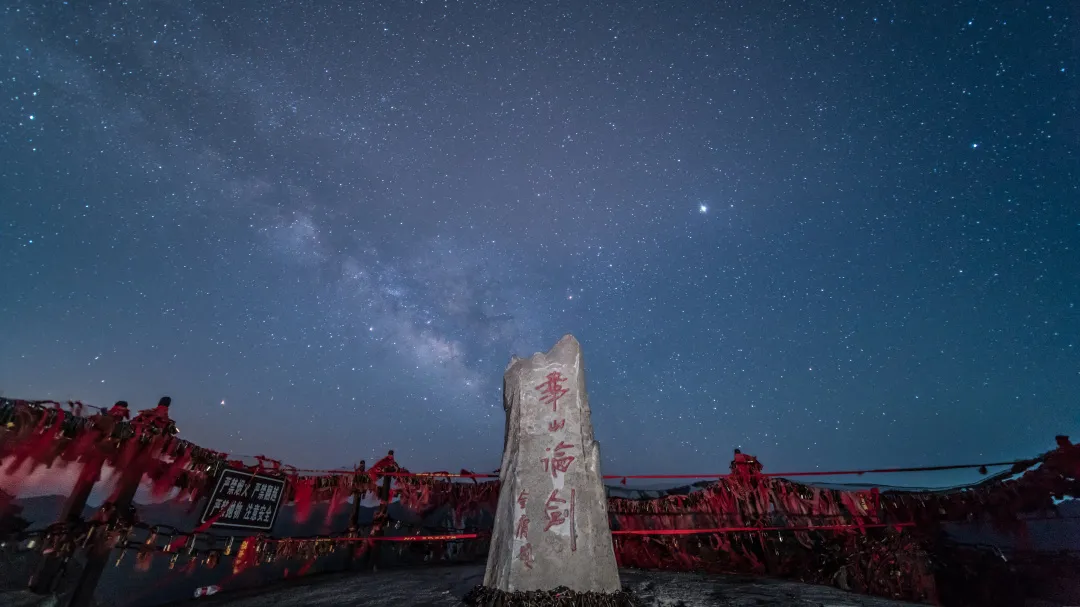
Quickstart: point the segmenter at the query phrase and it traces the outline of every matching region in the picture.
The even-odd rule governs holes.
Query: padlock
[[[55,534],[47,534],[42,541],[42,554],[50,554],[56,552],[60,549],[62,537]]]
[[[97,529],[96,525],[91,525],[87,533],[84,537],[80,545],[85,548],[90,542],[95,533],[96,529]]]
[[[143,547],[136,553],[135,562],[135,570],[142,572],[148,571],[151,567],[153,552]]]

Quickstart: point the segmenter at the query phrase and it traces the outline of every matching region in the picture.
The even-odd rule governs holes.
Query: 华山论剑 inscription
[[[483,585],[502,591],[552,590],[561,586],[582,592],[619,592],[620,586],[607,516],[607,502],[599,465],[599,446],[594,439],[580,347],[574,337],[567,335],[549,353],[539,353],[527,359],[513,358],[504,377],[504,406],[507,416],[505,447],[500,471],[501,491]]]

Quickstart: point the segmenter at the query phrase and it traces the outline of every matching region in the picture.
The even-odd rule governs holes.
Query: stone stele
[[[566,335],[547,353],[537,353],[527,360],[513,357],[504,375],[505,441],[500,475],[501,487],[484,580],[487,587],[507,592],[556,589],[561,586],[580,592],[619,592],[621,588],[608,520],[607,501],[600,468],[599,444],[594,440],[580,344],[572,335]]]

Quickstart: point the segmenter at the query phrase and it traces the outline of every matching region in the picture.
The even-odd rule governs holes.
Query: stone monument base
[[[578,592],[562,587],[547,591],[540,590],[508,592],[489,587],[478,585],[468,592],[464,598],[464,604],[474,607],[637,607],[638,603],[629,592],[621,591],[612,593],[594,592]]]

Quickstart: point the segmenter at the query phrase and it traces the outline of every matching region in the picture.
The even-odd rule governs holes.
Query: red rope
[[[1016,460],[1018,461],[957,465],[869,469],[853,470],[815,471],[758,473],[758,476],[776,477],[860,475],[874,473],[895,473],[929,471],[937,471],[989,467],[1010,466],[1021,463],[1026,463],[1031,460]],[[734,475],[730,473],[693,475],[689,474],[627,475],[604,475],[603,479],[681,479],[722,478]]]
[[[903,467],[855,470],[805,471],[757,473],[761,476],[774,477],[842,476],[853,475],[938,471],[1010,466],[1023,463],[1031,463],[1032,460],[1016,460],[1014,461],[973,464],[911,467]],[[488,479],[499,478],[500,474],[490,473],[473,473],[425,472],[419,473],[399,472],[380,472],[377,476],[390,477],[433,478]],[[733,476],[731,472],[707,474],[657,474],[635,475],[603,475],[604,480],[653,479],[712,479]],[[355,475],[357,470],[333,469],[297,469],[282,465],[294,473],[334,476]],[[66,406],[76,411],[85,407],[104,411],[105,409],[77,401],[68,401],[64,403],[48,400],[41,401],[26,401],[35,405],[51,405],[55,407]],[[266,459],[261,456],[234,456],[238,457],[253,457],[260,460]]]
[[[468,533],[464,534],[454,534],[419,536],[390,536],[343,538],[345,537],[333,538],[312,538],[308,539],[300,538],[286,538],[267,540],[268,542],[285,543],[320,542],[355,542],[378,541],[410,542],[427,541],[444,541],[466,539],[477,539],[486,536],[478,533]]]
[[[483,534],[473,533],[467,534],[453,534],[429,536],[398,536],[394,537],[386,536],[375,538],[366,538],[369,539],[374,539],[377,541],[392,541],[403,542],[426,541],[442,541],[464,539],[476,539],[482,537]]]
[[[998,462],[977,464],[933,466],[855,470],[811,472],[792,472],[764,473],[764,476],[821,476],[844,475],[859,475],[871,473],[895,473],[929,471],[938,471],[964,469],[974,469],[984,467],[992,467],[1011,466],[1023,463],[1027,463],[1032,460],[1018,460],[1006,462]]]
[[[757,473],[761,476],[774,477],[829,476],[856,475],[886,473],[896,473],[971,469],[1008,466],[1027,462],[1031,460],[1016,460],[1016,461],[955,465],[846,470]],[[731,472],[715,474],[662,474],[640,475],[602,475],[604,480],[636,479],[694,479],[723,478],[733,476]],[[499,474],[487,473],[430,473],[394,472],[392,473],[382,473],[381,476],[400,477],[463,478],[499,478]]]
[[[791,527],[731,527],[696,529],[625,530],[619,530],[611,531],[612,535],[683,535],[740,532],[791,531],[816,531],[845,530],[865,528],[893,527],[897,528],[914,526],[913,521],[903,523],[868,523],[860,525],[838,525]]]
[[[938,471],[1008,466],[1031,462],[1031,460],[1017,460],[1013,461],[978,464],[885,468],[876,469],[757,473],[761,476],[774,477],[823,476],[837,476],[870,474]],[[722,478],[732,476],[731,472],[715,474],[661,474],[639,475],[604,475],[602,479],[611,480],[642,479],[703,479]],[[491,473],[473,473],[425,472],[421,473],[403,472],[379,473],[379,476],[402,477],[457,478],[467,479],[499,478],[499,474]],[[59,402],[50,400],[25,401],[34,405],[51,405],[55,407],[67,407],[77,411],[82,408],[89,408],[105,411],[103,408],[76,401]],[[357,470],[333,469],[298,469],[282,466],[295,473],[323,475],[355,475]],[[233,456],[260,459],[266,459],[261,456]]]
[[[454,473],[432,472],[415,473],[409,472],[392,472],[390,473],[379,473],[380,476],[399,477],[418,477],[441,478],[499,478],[500,474],[486,473]]]

